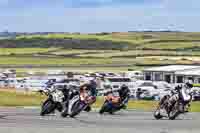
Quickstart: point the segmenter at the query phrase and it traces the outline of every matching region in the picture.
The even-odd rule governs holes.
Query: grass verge
[[[42,102],[43,101],[45,100],[45,96],[37,93],[27,93],[11,91],[0,90],[0,106],[12,107],[25,106],[40,106]],[[128,105],[128,109],[135,109],[147,111],[151,111],[154,110],[157,105],[157,102],[155,101],[137,101],[131,100]],[[191,106],[191,111],[194,112],[200,112],[200,102],[193,102]],[[102,97],[98,97],[96,103],[92,106],[95,108],[99,108],[101,107],[103,103],[103,99]]]
[[[45,98],[45,96],[41,96],[40,94],[32,93],[25,93],[21,92],[9,91],[0,90],[0,106],[6,106],[10,107],[21,106],[37,106],[41,105],[41,103]]]

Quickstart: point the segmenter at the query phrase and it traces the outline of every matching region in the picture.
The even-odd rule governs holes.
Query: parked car
[[[172,87],[167,83],[163,82],[159,82],[145,81],[136,81],[137,89],[136,93],[137,93],[137,97],[145,99],[143,98],[151,99],[149,98],[156,99],[157,99],[157,100],[161,98],[163,96],[167,94],[169,94],[172,89]],[[139,91],[140,91],[142,92],[137,92]],[[140,93],[140,97],[139,95]]]

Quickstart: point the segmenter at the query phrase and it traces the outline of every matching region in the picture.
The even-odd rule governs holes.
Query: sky
[[[196,32],[200,31],[200,0],[0,0],[0,31],[9,30],[7,31],[16,32],[79,32],[83,33],[106,32],[119,32],[149,30],[169,30],[192,31]]]

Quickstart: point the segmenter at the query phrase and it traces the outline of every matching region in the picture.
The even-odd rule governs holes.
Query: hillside
[[[118,50],[122,50],[145,49],[176,50],[194,49],[199,48],[200,37],[200,33],[178,32],[132,32],[128,33],[112,33],[90,34],[58,34],[36,35],[21,35],[14,39],[8,39],[0,40],[0,47],[14,48],[27,47],[25,48],[36,47],[45,48],[54,47],[58,47],[70,49],[91,49]]]
[[[81,34],[57,33],[26,35],[19,35],[15,38],[7,39],[0,39],[0,66],[6,67],[10,66],[15,67],[28,67],[46,67],[50,66],[55,67],[57,66],[62,67],[83,67],[91,66],[110,67],[118,67],[120,66],[127,69],[128,68],[138,66],[167,65],[165,64],[199,64],[200,60],[200,33],[180,32],[129,32],[125,33],[110,33],[88,34]]]

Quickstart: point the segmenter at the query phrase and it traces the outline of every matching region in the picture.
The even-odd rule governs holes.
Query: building
[[[192,80],[194,83],[199,84],[200,82],[200,68],[198,69],[188,70],[176,72],[176,83],[181,83],[185,81],[186,80]]]
[[[184,65],[171,65],[167,66],[163,66],[159,67],[148,68],[143,71],[144,73],[144,80],[159,81],[165,81],[169,83],[183,83],[187,80],[193,80],[195,84],[196,83],[200,83],[200,66]]]

